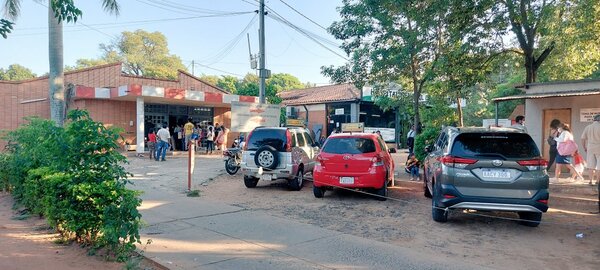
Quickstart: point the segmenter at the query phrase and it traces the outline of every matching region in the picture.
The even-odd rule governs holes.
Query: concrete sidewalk
[[[133,180],[136,189],[143,191],[143,203],[140,209],[147,226],[141,231],[142,243],[151,240],[151,244],[143,248],[145,256],[170,269],[481,269],[481,266],[467,265],[459,260],[449,261],[418,253],[409,249],[349,235],[294,221],[271,216],[266,212],[208,201],[198,198],[190,198],[186,196],[187,184],[187,158],[183,156],[171,156],[164,162],[158,162],[145,158],[130,157],[127,169],[134,174]],[[207,183],[224,172],[224,163],[221,156],[202,156],[197,157],[192,189]],[[238,175],[241,185],[243,176]],[[308,188],[299,192],[310,192]]]

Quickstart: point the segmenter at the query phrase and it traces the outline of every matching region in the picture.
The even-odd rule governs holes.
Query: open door
[[[543,124],[542,128],[543,128],[542,156],[543,154],[544,159],[548,160],[549,156],[549,150],[550,146],[546,140],[550,133],[550,123],[553,119],[557,119],[561,121],[561,123],[565,123],[571,125],[571,109],[548,109],[544,111]]]

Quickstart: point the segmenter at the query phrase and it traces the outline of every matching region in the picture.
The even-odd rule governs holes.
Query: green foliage
[[[4,38],[6,39],[8,35],[13,29],[13,27],[14,23],[10,21],[4,19],[0,19],[0,35]]]
[[[434,143],[439,134],[441,130],[439,127],[426,127],[423,132],[415,137],[414,151],[415,155],[418,160],[423,161],[428,153],[425,151],[425,147]]]
[[[232,93],[236,93],[237,92],[238,78],[230,75],[223,75],[218,81],[216,85],[221,88],[227,90]]]
[[[31,70],[18,64],[11,64],[6,70],[0,67],[0,80],[15,81],[30,79],[34,78],[37,76]]]
[[[76,64],[73,66],[65,66],[64,71],[71,71],[76,70],[93,67],[106,64],[109,64],[109,61],[105,59],[80,59],[76,60]]]
[[[217,85],[218,82],[220,78],[218,76],[214,75],[208,75],[204,74],[199,77],[199,78],[204,81],[208,83],[213,85]]]
[[[2,155],[0,161],[7,169],[0,170],[0,179],[8,178],[16,199],[28,208],[31,213],[45,216],[51,226],[55,227],[66,237],[71,237],[81,243],[95,249],[104,248],[119,261],[125,260],[127,255],[135,249],[135,243],[139,243],[140,215],[137,208],[141,203],[138,192],[126,188],[128,174],[121,165],[127,159],[117,151],[119,146],[116,142],[119,136],[120,129],[108,128],[92,120],[86,111],[74,110],[67,115],[70,121],[65,128],[56,127],[52,121],[35,118],[29,119],[29,123],[8,134],[8,152]]]

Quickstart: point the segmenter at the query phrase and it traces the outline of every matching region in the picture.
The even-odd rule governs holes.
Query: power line
[[[280,0],[283,4],[287,6],[294,11],[314,24],[318,26],[324,30],[327,31],[327,29],[318,23],[306,16],[284,1],[282,0]]]
[[[213,70],[228,74],[240,77],[244,77],[244,75],[242,75],[234,73],[219,69],[210,67],[211,66],[201,64],[194,61],[193,64],[196,65],[200,66]]]

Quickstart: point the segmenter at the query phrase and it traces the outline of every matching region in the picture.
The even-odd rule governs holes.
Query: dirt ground
[[[378,201],[367,195],[345,190],[327,191],[324,198],[318,199],[313,196],[310,182],[299,192],[289,191],[285,182],[272,182],[260,181],[256,188],[250,190],[244,186],[242,175],[233,176],[225,175],[214,180],[200,190],[202,198],[226,203],[254,210],[267,212],[275,216],[283,217],[341,232],[409,248],[433,256],[459,257],[470,263],[500,269],[597,269],[600,262],[600,219],[596,202],[597,194],[594,188],[586,185],[551,186],[550,209],[543,217],[542,224],[536,228],[525,227],[514,221],[518,216],[513,213],[451,211],[448,223],[440,224],[431,219],[431,201],[423,196],[422,183],[396,180],[396,186],[391,188],[389,194],[391,198],[386,201]],[[583,238],[575,237],[582,232]]]
[[[25,270],[36,269],[56,270],[97,269],[109,270],[124,269],[127,264],[123,263],[109,262],[98,256],[88,256],[87,251],[76,244],[63,245],[55,243],[59,238],[57,234],[50,230],[44,219],[36,217],[31,217],[21,220],[16,218],[20,216],[12,208],[13,204],[13,200],[9,193],[0,192],[0,269],[5,270],[14,270],[21,269]],[[149,261],[144,260],[137,264],[139,269],[155,269],[158,268]]]

